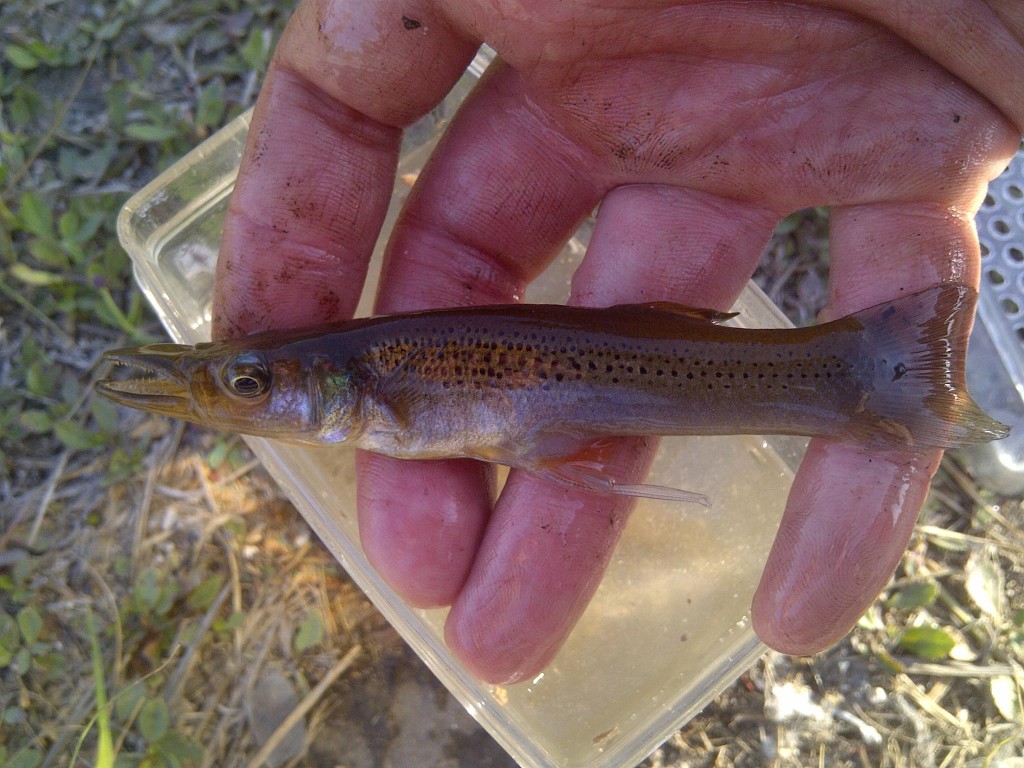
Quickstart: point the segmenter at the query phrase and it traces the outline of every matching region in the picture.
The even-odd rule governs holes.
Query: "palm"
[[[218,277],[215,324],[219,336],[337,319],[352,312],[389,189],[399,130],[440,98],[482,38],[504,56],[461,112],[415,189],[391,240],[378,302],[381,311],[515,300],[585,215],[602,203],[591,247],[573,282],[573,302],[604,304],[646,298],[726,308],[739,293],[778,217],[806,205],[832,205],[831,312],[842,314],[943,280],[976,281],[978,251],[969,216],[989,179],[1014,149],[1018,136],[992,104],[896,35],[849,15],[783,3],[698,5],[611,11],[591,2],[544,4],[519,14],[520,5],[477,2],[424,10],[420,28],[406,30],[397,4],[380,0],[366,11],[375,23],[356,23],[346,3],[312,0],[301,6],[281,46],[253,128],[253,138],[228,220]],[[452,604],[447,639],[475,670],[489,679],[519,679],[546,663],[590,597],[627,512],[621,500],[569,494],[523,476],[514,476],[493,509],[485,471],[472,462],[411,463],[360,456],[360,520],[364,546],[381,571],[409,599],[421,605]],[[813,651],[841,636],[885,582],[906,542],[938,456],[933,451],[872,456],[852,447],[818,441],[808,452],[755,604],[755,621],[764,639],[785,651]],[[633,445],[618,458],[621,477],[639,476],[651,447]],[[553,519],[561,535],[540,534]],[[285,267],[301,278],[275,280]]]

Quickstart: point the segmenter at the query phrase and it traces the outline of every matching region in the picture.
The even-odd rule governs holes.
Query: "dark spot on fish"
[[[881,316],[883,320],[887,320],[891,318],[897,311],[895,307],[891,305],[883,311]]]
[[[419,21],[403,15],[402,18],[402,22],[405,29],[410,31],[418,29],[422,27],[422,23]]]
[[[961,115],[954,113],[953,118],[953,122],[955,123],[959,123],[961,119]]]
[[[901,362],[899,362],[893,367],[894,373],[892,381],[896,381],[902,378],[908,371],[907,366]]]

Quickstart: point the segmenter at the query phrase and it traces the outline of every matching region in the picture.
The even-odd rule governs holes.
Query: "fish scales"
[[[735,434],[796,434],[827,437],[881,449],[958,447],[1005,437],[1009,429],[986,415],[965,390],[965,353],[977,293],[968,286],[940,285],[812,328],[756,330],[719,325],[720,313],[663,303],[594,309],[546,305],[517,305],[440,310],[349,321],[325,328],[260,333],[247,338],[194,346],[162,344],[109,352],[109,360],[141,369],[148,377],[99,382],[98,391],[116,402],[232,431],[309,443],[349,442],[357,446],[404,458],[475,457],[525,469],[540,477],[589,490],[705,502],[706,498],[663,487],[620,485],[600,472],[593,450],[614,435]]]
[[[415,377],[423,421],[416,426],[434,431],[463,418],[468,398],[489,403],[496,412],[485,419],[489,423],[502,415],[520,425],[527,412],[562,431],[595,432],[615,428],[650,434],[699,429],[703,420],[720,424],[731,416],[766,431],[788,431],[794,423],[807,430],[808,418],[818,419],[817,430],[835,427],[857,404],[851,393],[862,389],[865,366],[851,363],[857,352],[857,334],[852,327],[841,339],[834,328],[826,340],[812,328],[781,344],[771,332],[738,331],[648,310],[634,309],[654,320],[672,324],[671,338],[643,338],[618,327],[612,311],[603,327],[596,327],[591,313],[557,312],[538,319],[507,311],[487,322],[439,324],[417,316],[373,329],[386,335],[368,344],[368,362],[383,380],[402,368],[403,388]],[[509,434],[522,440],[522,430],[509,428]],[[793,410],[804,410],[800,422],[794,422]],[[474,408],[473,418],[482,419],[481,408]]]

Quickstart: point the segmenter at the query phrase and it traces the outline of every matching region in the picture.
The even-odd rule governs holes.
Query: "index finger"
[[[228,209],[217,268],[213,307],[213,337],[232,338],[259,330],[307,326],[348,318],[354,310],[365,278],[368,261],[388,207],[403,128],[438,103],[464,70],[479,44],[456,31],[444,18],[421,2],[399,3],[395,0],[307,0],[300,4],[277,48],[256,107],[236,186]]]

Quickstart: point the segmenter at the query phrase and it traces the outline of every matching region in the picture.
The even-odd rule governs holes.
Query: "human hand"
[[[263,329],[316,325],[352,314],[391,192],[401,130],[438,103],[484,40],[503,58],[485,75],[416,183],[389,243],[377,304],[379,312],[516,301],[596,203],[602,204],[587,256],[573,279],[571,302],[597,305],[662,299],[727,310],[748,279],[777,220],[800,207],[831,206],[830,316],[838,316],[941,282],[978,283],[979,254],[972,218],[986,187],[1016,149],[1024,116],[1024,18],[1015,0],[782,3],[637,3],[392,0],[308,0],[300,5],[278,48],[259,101],[225,229],[214,301],[214,335],[224,339]],[[489,468],[470,461],[406,462],[363,453],[358,457],[360,530],[366,555],[399,593],[416,606],[452,605],[446,629],[447,643],[478,676],[496,682],[531,677],[550,660],[594,592],[629,510],[625,500],[566,491],[514,472],[497,502]],[[782,525],[753,604],[754,627],[769,645],[788,653],[814,653],[842,637],[887,581],[905,547],[941,453],[934,451],[885,452],[814,439],[795,480]],[[636,481],[646,469],[654,443],[623,440],[617,476]]]

